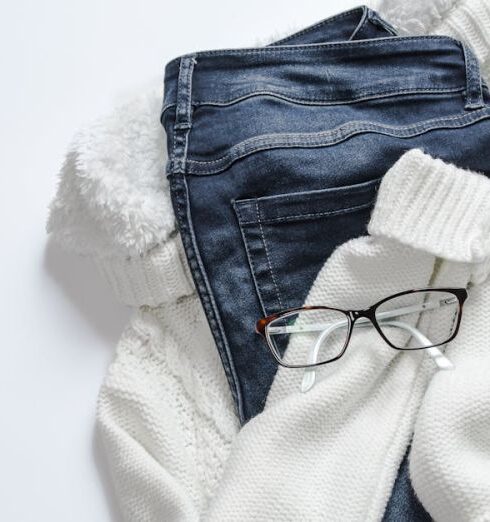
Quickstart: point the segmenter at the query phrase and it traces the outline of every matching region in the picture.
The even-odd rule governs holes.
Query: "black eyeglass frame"
[[[351,338],[355,323],[360,318],[367,318],[373,325],[381,337],[391,348],[402,351],[407,351],[420,350],[444,345],[452,341],[456,336],[459,330],[462,316],[463,306],[468,296],[468,291],[464,288],[420,288],[400,292],[384,298],[368,308],[359,310],[347,310],[324,306],[307,306],[288,309],[265,317],[258,320],[256,324],[255,331],[264,338],[275,360],[282,366],[288,368],[309,368],[319,366],[336,361],[343,356],[349,344]],[[379,306],[392,299],[405,295],[423,292],[444,292],[453,294],[458,299],[458,312],[454,329],[450,337],[445,341],[427,346],[412,348],[401,348],[394,345],[384,334],[376,318],[376,311]],[[293,365],[284,362],[267,333],[267,327],[271,322],[294,313],[308,310],[329,310],[342,313],[346,316],[348,323],[348,330],[346,340],[339,355],[331,359],[312,364],[300,365]]]

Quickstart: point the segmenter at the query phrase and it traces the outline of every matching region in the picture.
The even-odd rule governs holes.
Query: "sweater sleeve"
[[[379,189],[377,200],[368,227],[369,233],[373,236],[390,238],[419,250],[423,250],[445,260],[473,265],[473,281],[477,282],[485,279],[489,272],[490,244],[490,182],[484,175],[462,169],[430,156],[415,148],[403,155],[385,175]]]
[[[446,353],[455,366],[454,371],[438,371],[432,378],[422,401],[415,425],[410,461],[410,474],[414,488],[422,503],[434,519],[458,522],[464,520],[490,520],[490,438],[490,388],[488,384],[490,365],[488,310],[490,306],[490,281],[489,275],[490,243],[490,180],[483,175],[461,169],[428,156],[417,150],[412,150],[404,155],[387,173],[383,179],[369,226],[369,232],[377,239],[390,238],[420,251],[430,252],[440,258],[439,268],[432,278],[431,286],[466,286],[469,276],[475,284],[470,289],[459,333],[446,349]]]
[[[475,329],[471,314],[457,338],[448,348],[457,370],[435,372],[434,365],[420,350],[409,354],[387,349],[370,329],[359,329],[352,337],[348,352],[334,364],[315,369],[316,384],[305,393],[300,392],[305,373],[279,367],[262,413],[247,423],[234,442],[217,495],[212,500],[204,520],[284,519],[380,520],[392,490],[398,468],[416,425],[411,457],[411,476],[417,494],[435,520],[488,520],[487,500],[490,496],[488,431],[490,416],[488,387],[482,377],[490,371],[490,351],[481,349],[490,332],[481,317],[475,319],[487,329]],[[474,265],[488,256],[487,232],[490,182],[485,176],[454,167],[414,149],[405,154],[383,177],[369,227],[372,236],[356,238],[338,247],[320,270],[304,304],[334,303],[337,308],[365,307],[399,290],[427,286],[466,286]],[[426,331],[451,331],[452,317],[439,317]],[[489,308],[473,294],[470,299],[480,314]],[[481,282],[479,295],[490,295],[487,283]],[[288,349],[303,348],[301,339],[296,346],[291,339]],[[460,463],[471,462],[471,469]]]
[[[166,156],[164,132],[157,117],[161,101],[160,89],[152,88],[116,109],[110,114],[79,132],[72,141],[61,169],[56,194],[50,206],[47,228],[53,239],[65,249],[92,259],[121,302],[133,306],[147,305],[155,306],[193,292],[193,285],[185,262],[180,239],[176,231],[167,182],[164,171]]]

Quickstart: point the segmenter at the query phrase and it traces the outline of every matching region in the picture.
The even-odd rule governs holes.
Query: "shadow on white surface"
[[[105,367],[104,360],[110,360],[114,351],[119,338],[133,310],[120,304],[112,295],[112,291],[99,274],[94,264],[89,259],[65,252],[52,241],[48,239],[44,252],[44,270],[59,288],[63,296],[75,310],[74,318],[83,320],[93,332],[92,337],[101,341],[94,344],[98,350],[101,345],[108,350],[105,357],[99,358],[104,367],[98,369],[101,375],[101,382]],[[121,522],[123,518],[118,507],[102,442],[95,426],[93,426],[89,451],[93,458],[95,471],[99,478],[111,522]],[[77,332],[76,325],[67,325],[67,329]],[[86,426],[81,418],[80,430],[84,430]],[[79,448],[82,455],[83,449]]]
[[[65,296],[78,311],[81,317],[88,322],[109,350],[113,351],[116,344],[131,314],[131,309],[118,302],[90,259],[65,252],[52,241],[48,240],[44,254],[44,266],[48,274],[57,284]]]

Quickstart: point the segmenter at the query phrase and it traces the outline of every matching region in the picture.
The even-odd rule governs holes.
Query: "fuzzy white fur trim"
[[[60,173],[57,194],[50,206],[47,229],[62,246],[77,253],[102,257],[140,255],[166,240],[175,229],[174,219],[165,172],[166,154],[165,134],[159,120],[162,95],[160,87],[153,87],[115,109],[112,113],[77,133],[70,147]]]

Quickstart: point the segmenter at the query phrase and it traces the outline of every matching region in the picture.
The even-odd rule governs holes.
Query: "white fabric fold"
[[[234,441],[223,479],[207,513],[207,520],[245,520],[249,514],[255,520],[299,520],[365,521],[381,519],[402,457],[414,432],[410,466],[415,491],[434,520],[490,520],[490,446],[486,435],[490,417],[489,387],[482,377],[490,373],[490,351],[485,348],[490,334],[490,323],[484,319],[490,286],[488,278],[470,290],[469,306],[457,339],[447,348],[455,365],[454,371],[434,373],[433,363],[420,352],[394,352],[373,331],[359,330],[343,358],[320,369],[320,382],[307,395],[299,392],[303,371],[280,368],[271,389],[264,412],[249,422]],[[322,268],[305,303],[346,308],[365,307],[392,293],[418,287],[466,287],[486,251],[485,238],[480,236],[490,208],[490,179],[455,167],[413,150],[399,160],[382,181],[369,229],[376,232],[376,236],[355,239],[339,247]],[[444,209],[450,205],[449,192],[471,195],[477,183],[479,208],[474,213],[456,199],[451,219],[444,219]],[[438,338],[452,330],[453,316],[425,324],[428,338]],[[454,226],[469,233],[458,234]],[[415,226],[408,226],[417,215]],[[449,184],[440,184],[443,176]]]
[[[218,495],[213,498],[206,520],[226,521],[257,520],[372,521],[381,520],[400,464],[410,440],[416,412],[434,365],[421,352],[401,353],[388,347],[373,329],[360,329],[354,335],[345,355],[339,361],[323,366],[317,373],[317,385],[306,394],[300,392],[303,370],[279,369],[271,389],[264,412],[253,419],[242,429],[233,445]],[[398,291],[427,285],[432,275],[435,257],[393,241],[366,237],[353,240],[339,247],[331,256],[317,277],[306,301],[307,305],[323,305],[344,308],[362,308]]]

